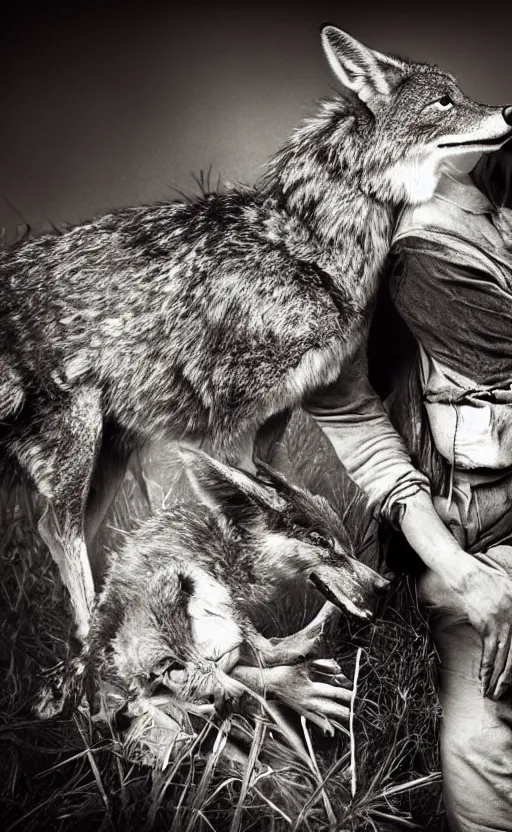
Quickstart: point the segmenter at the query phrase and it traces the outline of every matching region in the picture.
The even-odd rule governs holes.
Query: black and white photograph
[[[82,3],[6,4],[0,30],[0,64],[3,81],[0,162],[0,825],[9,832],[512,832],[512,7],[505,5],[378,3]]]

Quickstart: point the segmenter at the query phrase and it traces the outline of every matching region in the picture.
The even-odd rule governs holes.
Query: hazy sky
[[[147,2],[117,11],[91,11],[77,2],[40,4],[44,10],[37,13],[19,3],[16,13],[1,11],[0,64],[2,75],[2,114],[0,134],[0,225],[12,230],[23,216],[36,230],[49,222],[75,222],[118,206],[173,197],[172,186],[184,189],[192,185],[191,173],[212,167],[223,179],[254,180],[259,167],[300,119],[313,110],[315,99],[328,95],[334,82],[320,49],[319,24],[331,21],[375,48],[438,63],[455,73],[468,95],[491,104],[512,103],[512,10],[471,11],[469,2],[421,3],[316,2],[273,5],[217,4],[154,4]]]

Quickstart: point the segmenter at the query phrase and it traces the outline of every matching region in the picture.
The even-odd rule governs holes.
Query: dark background
[[[118,206],[174,197],[173,188],[194,188],[191,173],[212,167],[212,179],[253,181],[265,160],[300,120],[314,109],[314,100],[330,94],[335,83],[320,49],[319,25],[328,19],[375,48],[441,64],[456,75],[469,95],[488,103],[512,103],[512,9],[489,4],[445,3],[313,2],[278,5],[171,3],[113,6],[75,3],[28,5],[16,2],[14,11],[1,10],[0,65],[2,83],[0,131],[0,222],[10,233],[24,220],[37,231],[51,223],[76,222]]]

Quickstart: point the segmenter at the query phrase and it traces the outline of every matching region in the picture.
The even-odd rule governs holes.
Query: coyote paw
[[[333,734],[337,723],[346,722],[349,718],[352,695],[352,683],[342,672],[338,664],[333,659],[319,659],[295,665],[269,668],[266,681],[269,691],[283,703],[324,730]]]
[[[280,637],[271,638],[270,641],[275,652],[275,661],[281,663],[285,663],[293,664],[318,653],[323,640],[323,629],[319,626],[317,631],[305,633],[302,631],[287,637],[279,638]]]
[[[191,748],[196,737],[186,711],[180,708],[177,702],[173,703],[169,696],[166,702],[158,702],[158,697],[152,701],[148,699],[140,699],[132,703],[128,709],[131,720],[130,728],[125,731],[122,740],[122,747],[125,758],[140,765],[164,770],[169,762],[185,751]]]
[[[85,664],[79,657],[67,662],[60,662],[44,674],[44,682],[39,692],[34,705],[34,710],[39,719],[50,719],[59,715],[66,716],[77,707],[83,695],[84,687]]]

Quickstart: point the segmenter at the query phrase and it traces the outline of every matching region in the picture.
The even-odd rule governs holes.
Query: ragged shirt
[[[392,247],[393,268],[389,286],[393,303],[419,344],[423,396],[436,449],[453,467],[475,472],[504,471],[512,467],[512,212],[506,209],[498,216],[496,212],[497,195],[494,189],[497,153],[481,165],[479,188],[470,176],[444,176],[431,202],[406,211],[398,224]],[[375,512],[391,517],[397,505],[421,489],[430,491],[429,479],[414,466],[404,442],[390,422],[384,404],[368,382],[366,343],[355,360],[335,384],[306,403],[306,407],[326,433],[350,475],[366,493]],[[499,195],[510,203],[510,158],[498,171],[506,185]]]

